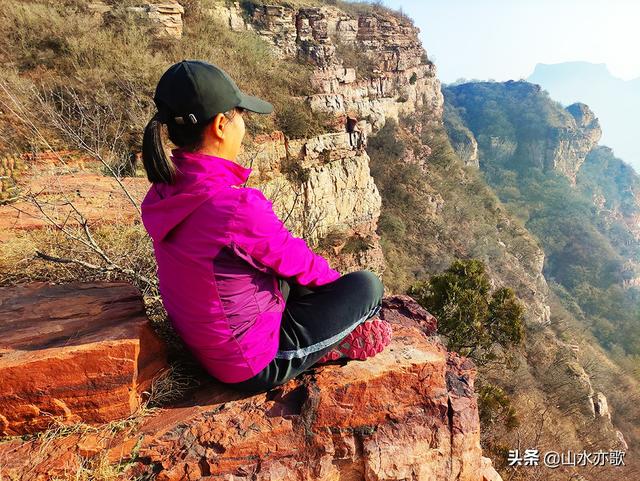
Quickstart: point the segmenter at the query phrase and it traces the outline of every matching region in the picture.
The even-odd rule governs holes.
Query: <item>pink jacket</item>
[[[141,206],[143,223],[153,241],[161,297],[171,323],[180,337],[211,375],[223,382],[238,382],[249,378],[261,371],[275,356],[278,349],[280,327],[285,301],[279,289],[278,278],[290,278],[299,284],[312,287],[329,283],[342,276],[339,272],[330,268],[326,260],[312,251],[304,240],[293,236],[274,212],[271,202],[258,189],[239,186],[245,182],[252,170],[227,159],[175,149],[171,156],[178,170],[176,184],[152,184]]]

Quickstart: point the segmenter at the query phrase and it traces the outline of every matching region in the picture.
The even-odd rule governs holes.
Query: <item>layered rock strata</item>
[[[39,464],[26,462],[43,446],[37,441],[0,443],[0,455],[4,460],[0,473],[17,480],[45,479],[73,471],[79,455],[87,457],[102,456],[107,460],[129,466],[119,479],[152,474],[156,480],[250,480],[290,479],[311,480],[350,479],[399,479],[477,481],[499,479],[481,452],[477,400],[473,390],[476,369],[470,361],[446,350],[435,333],[436,320],[407,296],[385,297],[380,316],[393,323],[393,341],[382,353],[365,361],[351,360],[319,365],[269,392],[252,395],[237,392],[211,380],[203,380],[202,386],[177,405],[164,408],[144,421],[137,433],[111,438],[97,436],[93,433],[72,435],[51,440],[45,448],[47,454]]]
[[[152,383],[167,367],[165,346],[150,327],[140,293],[135,287],[125,282],[103,283],[78,283],[57,285],[39,282],[12,287],[0,287],[0,387],[0,436],[15,435],[36,432],[51,426],[78,423],[98,424],[127,417],[139,407]]]

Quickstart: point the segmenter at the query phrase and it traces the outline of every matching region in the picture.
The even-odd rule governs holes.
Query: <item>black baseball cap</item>
[[[256,113],[267,114],[273,112],[273,105],[257,97],[251,96],[242,92],[226,72],[214,65],[203,61],[193,60],[184,60],[171,66],[161,77],[156,88],[154,99],[161,117],[166,119],[173,117],[177,123],[201,123],[209,120],[219,113],[224,113],[235,107],[239,107]]]

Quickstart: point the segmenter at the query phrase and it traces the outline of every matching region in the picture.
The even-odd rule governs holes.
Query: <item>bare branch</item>
[[[142,276],[130,269],[122,268],[116,265],[102,266],[89,263],[78,259],[64,258],[50,255],[37,250],[36,251],[36,256],[49,261],[61,263],[73,263],[89,269],[101,272],[111,272],[113,271],[129,275],[135,277],[149,286],[155,288],[157,287],[157,282],[144,276]]]

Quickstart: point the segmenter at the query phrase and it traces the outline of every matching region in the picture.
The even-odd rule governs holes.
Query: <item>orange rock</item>
[[[214,382],[182,405],[178,415],[170,415],[172,409],[149,420],[143,427],[144,440],[139,454],[148,468],[157,471],[157,480],[212,479],[293,479],[316,480],[345,479],[397,479],[478,481],[481,464],[479,420],[473,385],[476,370],[471,362],[447,351],[437,339],[427,337],[420,326],[426,312],[408,297],[386,297],[382,312],[381,317],[396,319],[392,343],[381,353],[370,359],[317,366],[295,379],[266,393],[245,397]],[[415,319],[403,316],[399,312],[416,313]]]
[[[76,152],[66,151],[43,152],[35,156],[26,153],[21,156],[24,167],[17,178],[18,188],[25,198],[5,205],[0,205],[0,246],[11,241],[17,231],[39,229],[49,226],[54,227],[32,200],[31,195],[42,206],[46,214],[61,225],[79,225],[69,201],[82,213],[92,227],[105,224],[130,225],[140,221],[139,214],[113,176],[102,174],[103,166],[101,162]],[[146,177],[122,177],[121,182],[139,206],[150,185]]]
[[[483,466],[477,405],[473,388],[476,371],[471,361],[448,352],[435,335],[427,336],[422,326],[425,311],[407,296],[395,296],[384,299],[381,317],[393,319],[394,339],[383,352],[366,360],[343,360],[333,364],[318,365],[294,379],[267,392],[251,395],[235,391],[211,378],[203,379],[200,388],[178,404],[145,418],[137,432],[113,441],[102,455],[114,460],[130,461],[130,466],[119,479],[152,475],[157,481],[250,479],[255,480],[387,480],[392,479],[481,481]],[[50,457],[38,464],[15,461],[5,474],[23,481],[41,479],[60,473],[65,459],[63,448],[78,452],[72,441],[59,440],[45,448]],[[43,447],[36,442],[12,446],[25,459]],[[10,447],[0,444],[0,460]],[[140,447],[134,457],[134,445]]]
[[[63,424],[81,422],[96,424],[126,417],[138,408],[143,391],[148,390],[153,379],[167,366],[165,346],[150,327],[139,291],[127,282],[101,283],[76,283],[57,285],[39,282],[12,287],[0,287],[0,422],[0,435],[13,435],[36,432],[47,427],[54,419]]]

